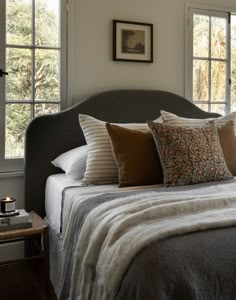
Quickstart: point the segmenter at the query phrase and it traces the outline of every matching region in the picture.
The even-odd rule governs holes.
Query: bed
[[[82,269],[81,255],[76,257],[75,253],[86,252],[88,248],[102,242],[95,236],[93,245],[88,243],[85,229],[80,235],[74,228],[81,230],[81,226],[87,227],[87,233],[94,235],[99,224],[83,220],[78,220],[72,206],[77,208],[79,215],[83,210],[87,217],[96,206],[97,210],[95,214],[98,220],[106,206],[112,205],[112,209],[123,209],[121,195],[128,203],[132,203],[134,196],[143,201],[144,209],[154,200],[149,196],[165,195],[165,188],[155,185],[147,187],[136,187],[120,189],[115,185],[108,185],[92,187],[81,187],[78,181],[69,180],[59,169],[54,167],[51,162],[55,157],[68,150],[85,144],[85,139],[78,121],[78,114],[86,114],[108,122],[121,123],[144,123],[148,120],[154,120],[159,116],[162,109],[183,117],[200,119],[220,117],[218,114],[204,112],[184,98],[169,92],[150,90],[117,90],[102,93],[92,96],[70,108],[57,114],[38,117],[31,122],[26,133],[25,162],[25,195],[26,207],[28,211],[34,210],[47,219],[50,231],[50,252],[51,278],[54,288],[59,299],[101,299],[116,300],[131,299],[138,300],[147,299],[151,300],[178,299],[236,299],[236,246],[234,200],[235,181],[233,177],[225,183],[203,184],[193,186],[169,188],[169,193],[174,197],[178,195],[189,200],[193,195],[198,194],[202,197],[209,194],[212,209],[208,211],[212,220],[217,216],[211,213],[215,210],[215,199],[220,193],[224,199],[219,199],[219,208],[222,204],[222,215],[226,205],[230,205],[224,216],[228,217],[223,219],[219,215],[219,222],[193,224],[192,230],[175,232],[169,236],[163,235],[159,238],[146,239],[145,244],[142,240],[142,230],[146,232],[144,227],[139,230],[134,242],[138,246],[132,257],[132,254],[121,269],[121,263],[115,254],[127,250],[129,238],[125,239],[125,245],[111,253],[109,248],[100,263],[102,278],[95,278],[96,274],[88,268]],[[86,266],[90,266],[98,255],[100,250],[88,252]],[[78,201],[89,198],[90,204],[77,205]],[[113,242],[115,236],[111,236],[108,246]],[[103,283],[108,282],[108,293]],[[47,184],[46,199],[45,205],[45,189]],[[101,228],[106,228],[106,221]],[[109,270],[110,263],[115,263]],[[217,214],[221,215],[221,211],[217,210]],[[117,227],[114,221],[113,228]],[[67,234],[63,234],[63,228]],[[189,221],[194,223],[193,218]],[[71,224],[68,219],[72,220]]]

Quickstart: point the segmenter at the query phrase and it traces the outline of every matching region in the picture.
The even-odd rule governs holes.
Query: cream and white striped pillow
[[[220,127],[224,125],[229,121],[232,120],[234,123],[235,129],[234,129],[236,133],[236,112],[233,112],[227,115],[216,118],[200,119],[196,119],[186,118],[180,117],[172,113],[161,110],[161,114],[164,122],[169,125],[183,127],[190,127],[197,128],[204,127],[208,125],[209,121],[214,120],[217,127]]]
[[[87,115],[79,114],[79,121],[85,137],[88,147],[88,156],[86,166],[86,170],[82,182],[86,184],[97,184],[118,183],[118,168],[116,163],[113,157],[112,148],[109,135],[106,126],[106,122],[97,119],[93,117]],[[146,123],[131,123],[127,124],[116,124],[127,128],[146,131],[148,127]]]

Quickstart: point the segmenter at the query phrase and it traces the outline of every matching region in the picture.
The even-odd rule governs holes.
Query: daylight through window
[[[198,9],[189,9],[188,30],[188,41],[186,50],[187,56],[186,65],[187,63],[186,74],[186,97],[190,99],[203,110],[224,114],[236,109],[236,16],[230,13]]]
[[[24,138],[25,130],[31,119],[39,115],[57,112],[60,108],[60,40],[60,0],[6,0],[6,40],[5,55],[6,69],[9,74],[5,80],[5,158],[23,157],[24,153]]]

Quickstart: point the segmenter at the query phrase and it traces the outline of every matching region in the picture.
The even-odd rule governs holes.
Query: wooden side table
[[[24,258],[27,259],[34,259],[38,257],[43,257],[43,260],[45,268],[45,275],[49,277],[49,247],[48,232],[48,228],[45,222],[37,213],[31,211],[30,216],[31,214],[32,223],[32,227],[19,229],[0,232],[0,244],[4,244],[9,243],[21,241],[30,240],[41,238],[41,247],[40,252],[41,252],[39,256],[35,256],[28,258]],[[36,251],[32,251],[33,254]]]
[[[10,287],[7,287],[8,283],[7,279],[5,279],[5,273],[8,278],[15,278],[16,284],[18,288],[17,294],[21,293],[21,294],[24,299],[31,299],[31,294],[35,295],[33,300],[40,299],[55,299],[53,292],[51,292],[49,269],[49,238],[47,225],[43,219],[33,211],[31,214],[32,222],[32,227],[0,232],[0,244],[3,244],[21,241],[30,241],[31,249],[32,247],[31,255],[18,260],[14,260],[0,263],[0,280],[6,284],[1,285],[0,290],[6,288],[6,292],[9,291],[13,296],[8,299],[14,299],[14,291],[11,291]],[[50,295],[50,297],[44,295]]]

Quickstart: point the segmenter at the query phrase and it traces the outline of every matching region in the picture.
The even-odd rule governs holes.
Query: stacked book
[[[15,215],[12,216],[10,213],[9,216],[6,212],[6,214],[1,213],[0,216],[0,233],[1,231],[14,230],[24,228],[32,227],[32,222],[30,214],[28,213],[23,209],[20,209],[16,211]]]

